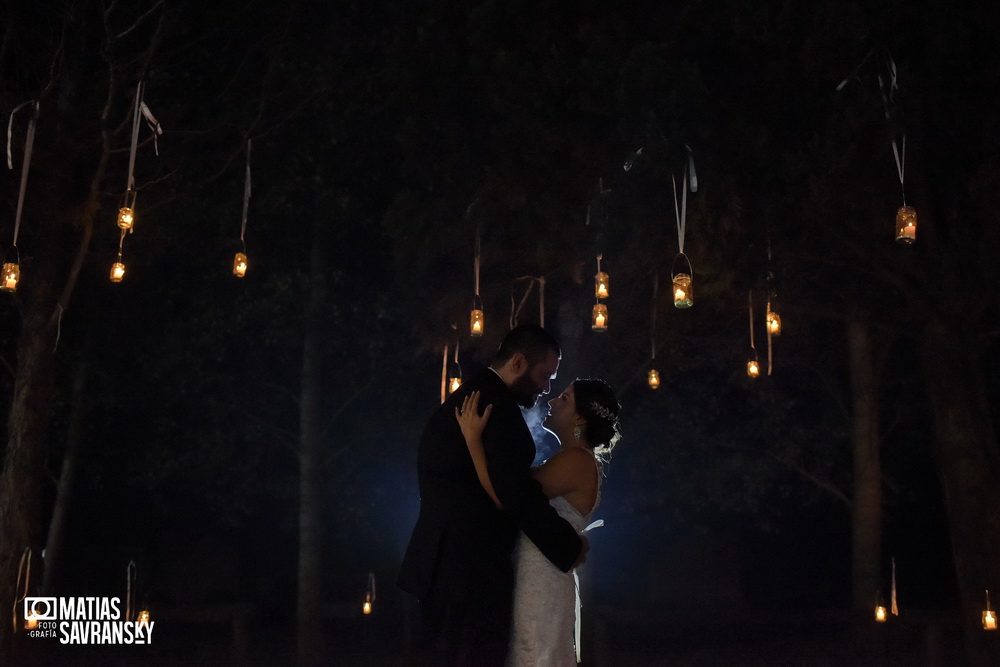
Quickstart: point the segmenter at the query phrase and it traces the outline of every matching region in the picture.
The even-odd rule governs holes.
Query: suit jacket
[[[486,576],[494,586],[513,589],[511,556],[519,529],[524,532],[557,567],[567,572],[579,556],[582,544],[574,528],[559,516],[546,499],[539,483],[531,477],[530,467],[535,455],[535,445],[515,398],[498,375],[487,368],[449,397],[432,415],[421,437],[418,453],[418,478],[420,493],[420,512],[400,570],[397,585],[423,599],[433,591],[434,596],[447,598],[449,589],[458,594],[478,587]],[[489,405],[494,406],[482,436],[490,477],[504,510],[498,510],[481,486],[454,412],[466,395],[480,390],[480,413]]]

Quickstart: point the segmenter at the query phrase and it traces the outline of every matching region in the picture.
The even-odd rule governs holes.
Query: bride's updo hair
[[[621,437],[620,426],[618,418],[621,408],[613,390],[603,379],[579,378],[573,382],[576,412],[586,420],[584,432],[588,441],[598,455],[608,455]]]

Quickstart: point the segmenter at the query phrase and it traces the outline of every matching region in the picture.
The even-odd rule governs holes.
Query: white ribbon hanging
[[[893,615],[898,616],[899,612],[897,602],[896,577],[896,566],[894,557],[891,558],[892,572],[891,601],[890,610]]]
[[[127,191],[130,192],[134,190],[134,168],[137,148],[139,128],[139,119],[141,112],[141,99],[143,87],[143,82],[140,81],[136,89],[134,109],[132,116],[132,128],[129,163],[127,178]]]
[[[134,107],[132,117],[132,130],[127,185],[127,191],[132,192],[135,188],[134,169],[137,150],[140,118],[144,116],[153,134],[155,151],[158,156],[158,147],[157,136],[163,134],[162,126],[154,116],[142,99],[144,91],[144,82],[140,81],[137,86]]]
[[[12,150],[11,146],[12,142],[12,126],[14,117],[20,109],[30,104],[34,104],[36,115],[38,108],[38,101],[30,100],[22,103],[13,109],[9,118],[7,132],[7,162],[9,170],[13,170],[13,165]]]
[[[446,344],[443,351],[443,356],[441,376],[441,388],[440,386],[441,403],[443,404],[447,397],[447,383],[448,379],[447,376],[448,358],[449,346]]]
[[[679,208],[677,193],[676,180],[672,174],[672,180],[678,237],[679,252],[684,255],[684,245],[686,230],[686,219],[687,195],[689,188],[692,193],[697,192],[697,177],[694,163],[690,148],[686,144],[687,154],[682,179],[682,192]]]
[[[160,123],[153,115],[144,101],[140,100],[140,111],[145,118],[150,129],[153,133],[155,154],[158,156],[158,145],[157,136],[163,134],[163,129]]]
[[[251,140],[247,139],[247,158],[245,174],[245,189],[243,201],[243,209],[242,218],[240,239],[244,246],[245,252],[245,233],[248,217],[248,210],[251,193],[251,168],[250,164],[251,156]]]
[[[653,290],[651,321],[651,361],[655,363],[656,350],[655,335],[657,308],[658,282],[658,271],[654,271]]]
[[[16,247],[19,233],[19,229],[29,171],[37,118],[39,111],[39,101],[30,101],[21,104],[12,111],[8,124],[7,147],[8,167],[13,170],[13,165],[11,145],[12,124],[14,115],[19,109],[29,104],[33,104],[34,110],[33,115],[29,120],[25,145],[15,222],[12,245]]]
[[[18,632],[17,613],[17,605],[25,599],[30,589],[30,575],[32,552],[31,547],[26,547],[22,554],[19,566],[15,594],[20,596],[15,599],[12,610],[12,620],[14,633]],[[21,588],[22,574],[24,582],[23,593],[21,593]]]
[[[134,561],[130,560],[127,566],[126,573],[126,599],[125,620],[128,621],[133,619],[135,592],[133,588],[136,577],[136,565]]]
[[[905,170],[905,159],[906,137],[905,132],[902,137],[902,152],[898,149],[896,140],[892,139],[892,147],[902,191],[903,201],[903,205],[906,206],[905,193],[905,186],[904,182]]]

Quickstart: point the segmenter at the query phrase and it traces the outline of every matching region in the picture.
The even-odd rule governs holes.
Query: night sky
[[[413,604],[392,583],[417,512],[416,443],[425,419],[439,402],[444,346],[467,378],[485,365],[512,323],[543,321],[564,347],[553,396],[575,377],[605,377],[619,393],[624,437],[609,461],[584,581],[585,601],[617,640],[593,641],[594,655],[612,664],[860,664],[843,639],[851,607],[852,394],[846,324],[863,319],[871,333],[882,468],[882,591],[887,598],[894,557],[901,608],[943,621],[943,654],[956,656],[959,595],[936,449],[922,329],[936,316],[952,322],[972,340],[982,376],[958,377],[984,405],[983,434],[1000,415],[996,245],[1000,240],[996,33],[986,3],[704,0],[681,2],[426,2],[250,3],[235,12],[186,1],[121,5],[5,2],[1,110],[42,96],[18,245],[23,286],[0,296],[1,391],[12,400],[25,322],[48,307],[32,280],[63,283],[89,214],[94,232],[59,327],[46,425],[43,519],[47,527],[73,428],[79,428],[79,466],[69,505],[65,553],[53,595],[123,595],[126,566],[136,562],[138,595],[153,610],[249,607],[251,665],[289,660],[294,640],[302,380],[308,328],[321,333],[308,366],[320,370],[323,594],[333,664],[392,664],[401,657]],[[128,274],[120,284],[107,279],[121,239],[114,220],[126,185],[134,92],[142,78],[145,102],[166,130],[154,145],[147,125],[138,128],[136,226],[120,243]],[[228,625],[177,621],[144,656],[158,665],[224,660]],[[684,250],[694,275],[694,307],[674,308],[670,281],[680,253],[675,205],[689,154],[697,173],[697,191],[687,193]],[[12,121],[14,167],[2,178],[0,235],[12,237],[27,113]],[[610,278],[608,332],[590,330],[598,253]],[[253,140],[244,279],[230,274],[240,240],[247,138]],[[486,336],[468,335],[477,235]],[[896,244],[894,218],[904,199],[920,216],[915,245]],[[654,642],[658,632],[674,632],[675,658],[624,648]],[[377,614],[360,617],[369,571],[378,581]],[[783,319],[783,332],[769,341],[762,322],[768,301]],[[834,634],[815,637],[794,619],[829,618]],[[891,148],[907,137],[903,184]],[[713,636],[711,617],[731,623],[728,643]],[[823,655],[789,647],[790,636],[822,646]],[[539,462],[558,445],[539,429]],[[744,369],[755,354],[765,373],[751,380]],[[307,309],[316,284],[323,285],[318,312]],[[60,660],[104,660],[82,649]],[[650,390],[645,374],[656,367],[663,385]],[[72,393],[78,369],[85,368],[85,391]],[[910,646],[902,630],[882,640]],[[103,127],[112,149],[101,163]],[[678,618],[696,629],[682,638]]]

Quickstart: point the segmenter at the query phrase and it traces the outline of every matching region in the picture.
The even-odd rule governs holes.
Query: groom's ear
[[[515,377],[518,377],[524,373],[528,367],[527,360],[523,353],[517,352],[512,357],[510,361],[510,367]]]

